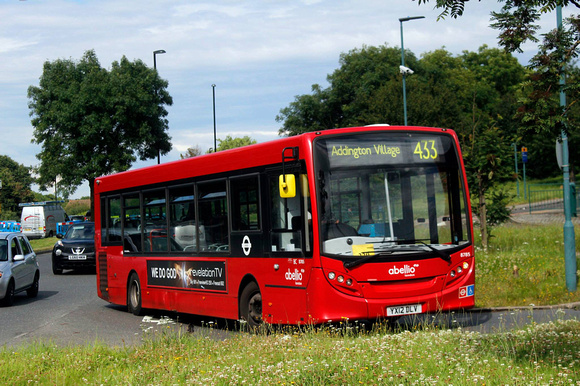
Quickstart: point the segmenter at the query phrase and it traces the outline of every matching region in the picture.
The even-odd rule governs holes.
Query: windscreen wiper
[[[346,269],[354,268],[358,266],[368,262],[382,256],[386,254],[391,254],[394,252],[392,251],[386,251],[376,254],[374,253],[370,254],[370,253],[363,257],[357,260],[349,262],[344,262],[343,264]]]
[[[450,255],[430,245],[421,240],[415,239],[413,240],[396,240],[397,243],[418,243],[428,248],[432,251],[439,257],[445,261],[449,263],[451,262],[451,258]]]

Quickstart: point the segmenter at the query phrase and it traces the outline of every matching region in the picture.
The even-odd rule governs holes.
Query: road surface
[[[97,297],[96,289],[96,275],[90,272],[65,271],[63,275],[54,276],[51,269],[50,254],[46,253],[38,256],[41,269],[40,290],[37,298],[29,299],[25,293],[17,294],[13,307],[0,307],[0,347],[18,346],[32,343],[36,341],[52,342],[60,346],[65,345],[92,344],[98,341],[113,346],[138,345],[153,331],[169,327],[198,335],[210,336],[216,339],[225,339],[233,333],[235,326],[218,321],[210,326],[210,318],[197,317],[158,312],[141,317],[135,316],[126,311],[126,307],[112,305]],[[437,315],[423,315],[416,317],[403,317],[398,322],[403,327],[418,323],[431,323],[451,328],[460,327],[464,329],[485,332],[494,332],[521,327],[532,322],[542,323],[557,319],[580,319],[580,311],[576,309],[529,309],[515,310],[479,310],[468,312],[464,311]]]

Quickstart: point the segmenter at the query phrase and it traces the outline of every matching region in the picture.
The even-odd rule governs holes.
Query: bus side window
[[[121,225],[120,221],[121,209],[121,202],[120,196],[113,196],[102,200],[101,215],[102,228],[104,231],[102,238],[103,242],[106,243],[111,244],[120,242],[121,238]]]
[[[141,232],[141,221],[140,200],[139,193],[130,193],[122,196],[123,205],[122,206],[121,226],[123,230],[124,250],[131,252],[138,252],[143,251]]]
[[[280,194],[280,187],[278,178],[272,178],[270,184],[270,195],[272,200],[271,219],[271,225],[272,229],[271,236],[271,252],[275,252],[286,251],[286,252],[299,251],[302,249],[302,228],[301,224],[303,220],[301,205],[300,201],[301,196],[297,194],[293,197],[289,198],[283,198]]]
[[[226,187],[225,179],[211,182],[198,184],[198,213],[200,232],[202,228],[205,234],[205,240],[207,247],[200,251],[219,252],[225,252],[229,251],[228,214]]]
[[[144,233],[146,249],[144,250],[147,252],[164,252],[168,251],[168,242],[167,221],[166,208],[165,189],[156,189],[158,190],[148,191],[143,193],[143,202],[145,217]]]
[[[252,177],[232,178],[230,185],[230,192],[232,199],[232,230],[235,231],[261,230],[259,203],[259,181],[257,176],[250,176]]]
[[[198,243],[202,251],[206,248],[205,237],[205,233],[202,227],[198,227],[196,223],[195,213],[194,190],[193,184],[171,188],[169,189],[170,214],[169,212],[171,234],[175,241],[179,246],[180,250],[188,252],[196,252]]]

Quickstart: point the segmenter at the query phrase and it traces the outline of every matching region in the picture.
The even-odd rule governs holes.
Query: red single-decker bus
[[[263,322],[279,324],[316,324],[339,320],[373,320],[392,317],[474,307],[474,255],[471,211],[464,167],[456,133],[447,129],[375,125],[315,132],[101,177],[94,181],[98,295],[109,302],[127,306],[130,312],[141,314],[144,309],[160,309],[227,319],[243,319],[253,328]]]

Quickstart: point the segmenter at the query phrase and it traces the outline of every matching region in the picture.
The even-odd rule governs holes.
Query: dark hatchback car
[[[54,246],[52,254],[52,270],[55,275],[61,275],[64,269],[72,269],[91,268],[96,270],[95,250],[94,239],[95,228],[93,222],[76,222],[71,225],[64,236],[57,234],[60,239]]]

